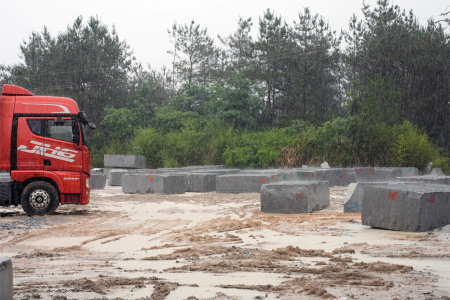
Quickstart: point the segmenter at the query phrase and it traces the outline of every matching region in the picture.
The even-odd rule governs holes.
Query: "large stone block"
[[[282,181],[282,175],[280,174],[258,172],[256,173],[243,173],[224,175],[216,177],[216,192],[221,193],[242,193],[261,192],[261,185],[275,182]]]
[[[294,179],[292,180],[305,181],[316,181],[316,170],[311,168],[304,170],[306,169],[299,168],[295,168],[290,172],[290,178]]]
[[[11,259],[6,257],[0,257],[0,299],[3,300],[13,300],[13,268]]]
[[[411,182],[415,182],[433,184],[443,184],[450,185],[450,176],[437,176],[427,175],[425,176],[414,176],[406,178],[404,179]]]
[[[148,192],[149,185],[148,181],[149,182],[153,175],[142,173],[126,173],[122,174],[122,191],[125,193],[139,193],[143,194]]]
[[[333,168],[329,169],[319,169],[315,170],[315,179],[318,181],[328,181],[330,186],[346,186],[355,181],[355,173],[354,169],[350,169],[344,168],[342,169]]]
[[[146,158],[142,156],[128,155],[120,155],[104,154],[104,166],[106,167],[119,168],[126,168],[133,169],[146,168]]]
[[[174,194],[184,194],[186,190],[186,175],[182,174],[169,174],[165,175],[153,175],[147,177],[148,184],[148,188],[147,192],[151,193]]]
[[[330,194],[328,182],[324,181],[319,182],[315,181],[304,182],[300,181],[285,181],[268,184],[264,184],[261,189],[261,194],[260,198],[261,204],[261,208],[262,212],[292,214],[298,213],[308,213],[319,210],[330,204]]]
[[[450,187],[446,185],[388,183],[390,184],[378,185],[374,186],[368,185],[364,187],[364,192],[362,204],[362,224],[374,227],[402,231],[421,232],[430,230],[450,224]]]
[[[104,189],[105,189],[106,182],[107,180],[107,176],[106,174],[98,173],[91,173],[90,180],[91,186],[91,190]]]
[[[126,173],[128,173],[131,171],[124,169],[113,169],[109,172],[108,179],[108,184],[111,186],[122,186],[122,175]]]
[[[346,196],[344,200],[344,213],[355,212],[361,212],[362,210],[362,204],[363,188],[365,184],[366,183],[350,183],[347,189]]]
[[[190,174],[186,174],[186,192],[211,192],[216,190],[216,176],[215,174],[207,173],[188,173]]]
[[[402,167],[400,168],[402,173],[401,177],[408,177],[419,176],[419,172],[418,168],[414,167]]]
[[[202,169],[200,170],[195,170],[191,172],[194,173],[205,173],[217,175],[237,174],[242,170],[238,169]]]
[[[385,168],[375,167],[373,168],[355,168],[356,182],[380,182],[397,181],[397,177],[402,177],[402,170],[399,168]]]

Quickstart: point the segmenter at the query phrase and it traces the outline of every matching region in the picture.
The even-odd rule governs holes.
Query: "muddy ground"
[[[90,204],[85,206],[62,205],[52,216],[27,218],[20,207],[0,209],[0,256],[12,258],[14,270],[14,299],[261,299],[333,299],[337,298],[358,299],[450,299],[450,225],[430,232],[416,233],[388,231],[361,226],[361,213],[342,214],[346,187],[331,187],[331,205],[324,210],[308,214],[285,215],[261,213],[258,193],[239,194],[191,193],[180,195],[138,194],[123,194],[120,188],[108,186],[106,190],[93,191]]]

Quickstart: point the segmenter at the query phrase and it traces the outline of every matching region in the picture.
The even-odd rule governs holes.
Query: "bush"
[[[408,121],[404,121],[403,123],[395,127],[394,130],[397,134],[397,138],[390,151],[392,165],[400,167],[407,166],[416,167],[421,170],[424,170],[429,162],[433,162],[433,167],[438,167],[448,174],[449,170],[449,159],[442,149],[438,147],[431,142],[426,134],[422,132],[415,126]]]

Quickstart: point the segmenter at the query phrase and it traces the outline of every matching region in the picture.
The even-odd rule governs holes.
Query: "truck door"
[[[41,171],[43,170],[44,160],[43,155],[45,151],[44,122],[44,118],[36,118],[18,117],[14,119],[12,138],[17,140],[17,149],[13,140],[12,145],[11,166],[12,170],[32,170]]]
[[[83,157],[82,152],[79,146],[79,125],[77,121],[70,118],[45,118],[45,142],[48,147],[44,154],[44,170],[58,172],[72,172],[79,173],[82,171],[83,161]]]

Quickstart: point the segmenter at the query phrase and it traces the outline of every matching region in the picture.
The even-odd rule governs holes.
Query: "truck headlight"
[[[90,179],[88,178],[86,178],[86,188],[90,189]]]

